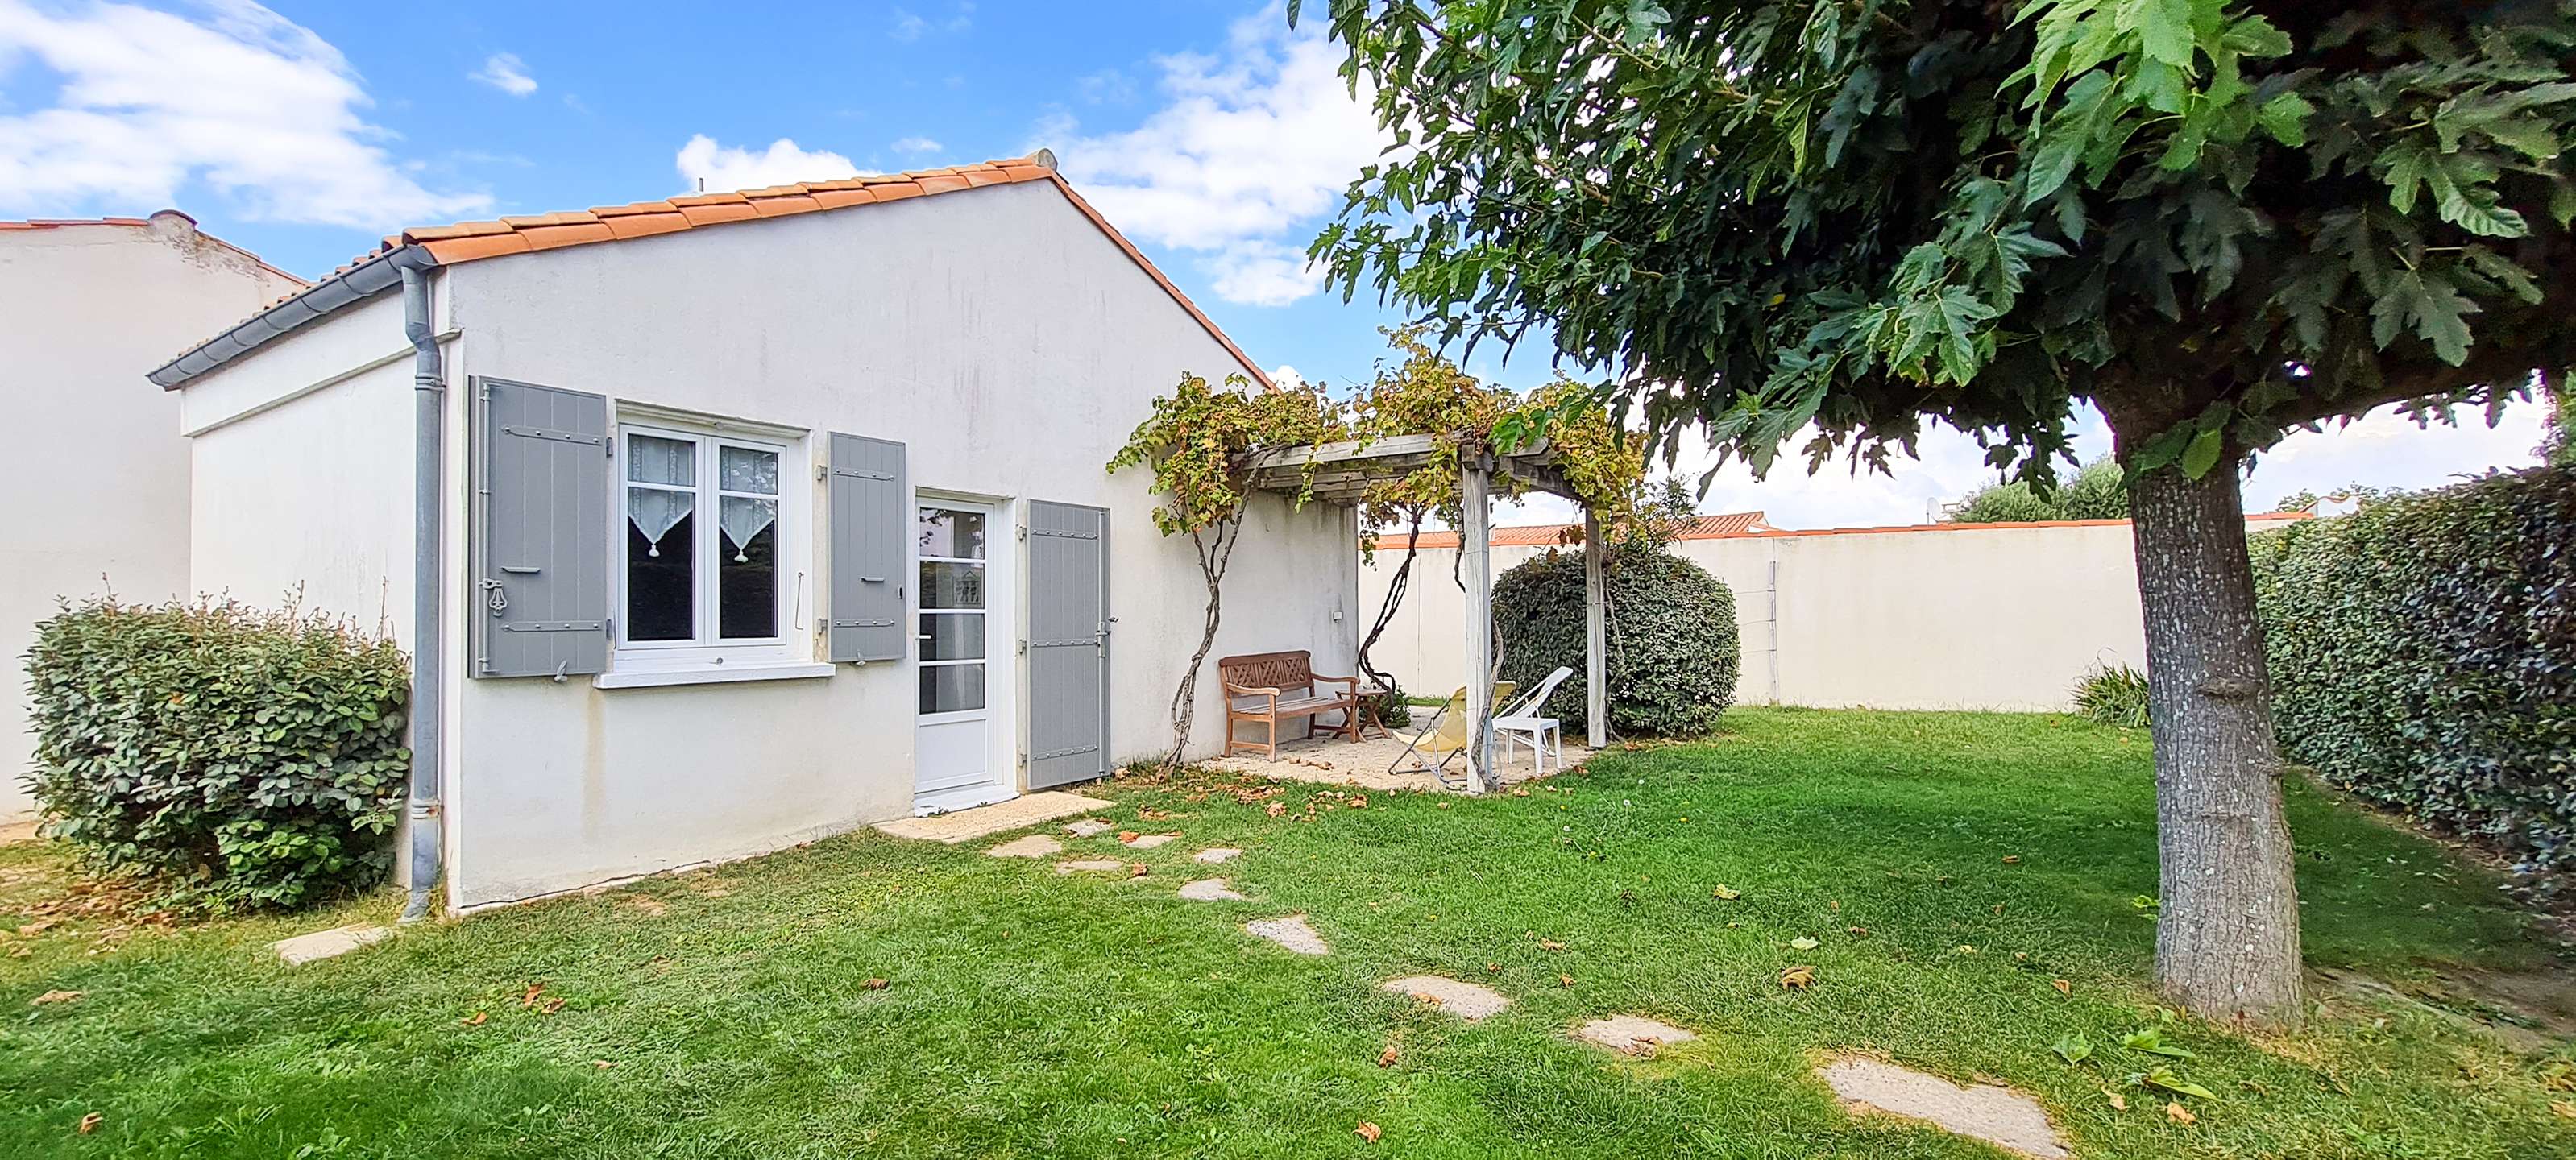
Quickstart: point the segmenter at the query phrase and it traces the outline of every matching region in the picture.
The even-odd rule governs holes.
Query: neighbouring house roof
[[[148,377],[166,389],[174,388],[296,327],[399,284],[401,268],[425,269],[490,258],[640,238],[725,224],[881,204],[996,185],[1048,181],[1235,358],[1256,384],[1268,385],[1268,375],[1055,171],[1053,155],[1042,149],[1032,156],[920,171],[687,196],[567,212],[518,216],[404,230],[307,289],[280,299],[246,321],[171,360]]]
[[[2125,527],[2129,520],[2093,520],[1963,523],[1811,529],[1780,529],[1767,524],[1761,511],[1698,517],[1674,539],[1796,537],[2077,527]],[[1547,546],[1580,542],[1581,525],[1560,524],[1524,527],[1498,527],[1491,529],[1491,546]],[[1454,549],[1460,545],[1456,531],[1422,532],[1418,546],[1423,549]],[[2247,513],[2247,521],[2281,522],[2311,519],[2312,512]],[[1408,538],[1400,533],[1375,536],[1375,550],[1405,550]]]
[[[1674,539],[1702,539],[1772,530],[1765,520],[1762,510],[1700,516],[1691,520],[1676,533]],[[1492,547],[1579,545],[1582,535],[1581,524],[1557,524],[1536,526],[1494,527],[1489,532]],[[1415,546],[1424,549],[1455,549],[1461,540],[1456,531],[1431,531],[1421,533]],[[1400,551],[1407,549],[1408,537],[1401,532],[1376,536],[1376,549]]]
[[[92,219],[33,219],[21,221],[0,220],[0,232],[52,230],[73,227],[109,227],[150,228],[153,223],[149,218],[103,217]],[[196,236],[232,252],[253,263],[269,273],[303,287],[310,285],[301,277],[273,266],[249,250],[196,229],[196,220],[190,215],[174,209],[164,209],[153,216],[170,215],[184,220]]]

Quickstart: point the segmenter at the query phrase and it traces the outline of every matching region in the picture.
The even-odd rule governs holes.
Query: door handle
[[[499,569],[504,573],[509,574],[532,575],[541,573],[541,568],[534,566],[511,566],[504,565]]]

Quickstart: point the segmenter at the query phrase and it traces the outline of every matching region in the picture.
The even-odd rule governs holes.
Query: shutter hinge
[[[817,464],[814,469],[815,473],[815,480],[820,481],[828,480],[829,475],[829,470],[828,465],[822,464]]]
[[[1025,639],[1020,639],[1017,643],[1017,654],[1023,656],[1027,655],[1028,649],[1028,641]]]
[[[603,619],[603,629],[605,637],[612,642],[616,639],[615,625],[613,617]]]
[[[1017,534],[1016,538],[1022,542],[1028,541],[1029,533],[1029,529],[1027,525],[1023,524],[1018,526],[1016,530]]]

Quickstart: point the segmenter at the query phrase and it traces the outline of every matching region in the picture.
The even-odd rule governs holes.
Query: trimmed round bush
[[[41,621],[26,665],[37,746],[35,769],[25,779],[45,819],[45,833],[72,843],[91,870],[153,875],[172,889],[174,901],[220,909],[294,907],[382,882],[393,861],[388,837],[398,821],[410,761],[403,731],[409,660],[391,641],[355,633],[342,623],[297,612],[265,612],[230,603],[127,606],[102,598]]]
[[[2254,537],[2251,547],[2278,733],[2284,753],[2355,793],[2513,852],[2530,868],[2576,869],[2576,469],[2537,468],[2373,503],[2348,516],[2302,522]]]
[[[1623,736],[1694,736],[1712,732],[1734,695],[1741,663],[1732,592],[1704,568],[1658,548],[1635,544],[1613,547],[1607,560],[1610,606],[1607,664],[1610,730]],[[1544,708],[1571,735],[1588,730],[1583,558],[1579,552],[1550,551],[1511,569],[1496,581],[1493,612],[1503,651],[1502,677],[1529,691],[1560,665],[1574,670]]]

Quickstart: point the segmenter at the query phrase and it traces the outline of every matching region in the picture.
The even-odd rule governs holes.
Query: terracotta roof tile
[[[385,239],[378,249],[333,272],[338,275],[408,245],[422,246],[439,265],[585,244],[645,237],[726,223],[902,200],[998,184],[1048,181],[1219,342],[1257,383],[1268,383],[1267,375],[1141,253],[1049,166],[1033,158],[1010,158],[963,166],[773,186],[754,190],[697,194],[575,211],[412,228]],[[0,228],[34,228],[45,223],[0,223]]]

